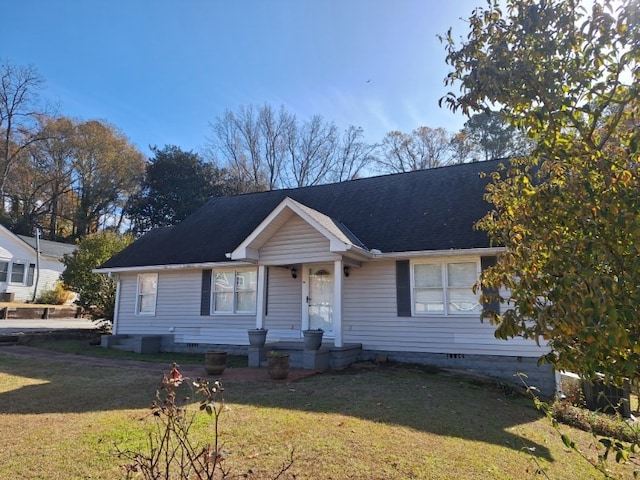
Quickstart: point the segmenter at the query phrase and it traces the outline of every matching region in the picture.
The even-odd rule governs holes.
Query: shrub
[[[58,280],[52,289],[42,291],[36,299],[36,303],[45,304],[58,305],[62,305],[72,300],[74,296],[74,293],[70,291],[65,289],[63,284]]]
[[[155,427],[148,437],[148,448],[146,452],[122,450],[117,444],[115,454],[129,462],[123,466],[127,479],[142,478],[150,480],[157,480],[170,478],[208,480],[230,478],[230,470],[223,464],[226,454],[220,443],[219,426],[220,416],[224,409],[223,387],[220,381],[210,382],[200,378],[191,382],[179,372],[178,365],[174,363],[169,374],[163,376],[161,385],[151,406],[151,416],[155,421]],[[213,428],[211,443],[200,445],[191,438],[190,431],[195,422],[197,412],[206,412],[213,420]],[[289,460],[273,478],[278,479],[293,465],[293,453]],[[188,402],[199,398],[199,408],[192,412]],[[251,478],[251,472],[238,476],[233,476],[237,478]]]
[[[591,411],[571,404],[570,402],[560,400],[554,402],[551,406],[550,412],[557,421],[576,428],[598,435],[614,438],[625,442],[634,443],[640,443],[640,427],[628,423],[620,416]]]

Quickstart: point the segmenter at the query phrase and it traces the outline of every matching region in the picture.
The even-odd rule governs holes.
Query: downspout
[[[37,294],[37,290],[39,281],[40,271],[40,231],[37,227],[35,231],[37,236],[35,236],[36,242],[36,273],[34,283],[34,288],[33,293],[32,302],[36,303],[35,302]]]

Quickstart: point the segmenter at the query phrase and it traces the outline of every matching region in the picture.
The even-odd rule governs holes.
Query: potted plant
[[[323,333],[323,329],[317,328],[319,329],[309,329],[303,331],[304,345],[304,350],[318,350],[322,342]]]
[[[260,328],[250,329],[248,330],[249,342],[250,347],[262,347],[265,345],[268,329]]]
[[[206,372],[210,375],[221,375],[226,367],[226,363],[227,351],[209,351],[205,353],[205,368]]]
[[[268,360],[268,374],[271,379],[284,379],[288,376],[289,368],[289,353],[282,351],[275,350],[269,352],[267,356]]]

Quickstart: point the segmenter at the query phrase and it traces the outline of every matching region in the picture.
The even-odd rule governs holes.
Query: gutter
[[[404,259],[422,257],[430,257],[445,256],[455,254],[464,255],[495,255],[505,251],[505,247],[480,247],[482,248],[464,249],[436,250],[403,252],[393,252],[385,253],[378,251],[373,255],[373,259]]]
[[[142,266],[102,268],[98,268],[92,269],[92,273],[105,274],[114,273],[133,272],[156,271],[178,270],[197,269],[204,269],[216,267],[243,266],[250,266],[255,264],[244,262],[232,261],[234,262],[207,262],[184,264],[154,265],[146,266]]]
[[[495,255],[505,251],[505,247],[492,247],[468,249],[432,250],[427,251],[405,252],[396,252],[384,253],[374,249],[368,251],[354,245],[346,250],[367,260],[404,259],[423,257],[437,257],[446,256],[454,254],[479,255]],[[184,270],[204,269],[220,267],[255,266],[257,263],[245,261],[228,261],[226,262],[205,262],[185,264],[156,265],[144,266],[101,268],[92,269],[92,272],[101,274],[131,272],[142,272]]]

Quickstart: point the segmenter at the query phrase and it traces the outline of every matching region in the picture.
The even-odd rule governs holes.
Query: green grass
[[[168,365],[175,362],[181,365],[194,364],[202,364],[204,357],[202,353],[172,353],[140,354],[108,348],[103,348],[98,345],[91,345],[99,340],[100,334],[93,332],[78,332],[73,334],[36,334],[21,336],[20,343],[24,345],[65,353],[105,358],[135,360]],[[247,367],[247,356],[241,356],[227,355],[227,367]]]
[[[270,478],[294,450],[294,465],[284,478],[313,479],[515,479],[539,479],[542,470],[551,478],[602,478],[587,462],[565,448],[557,432],[526,398],[506,397],[500,390],[455,376],[428,373],[421,369],[404,366],[390,366],[367,370],[321,374],[294,383],[229,381],[225,385],[226,407],[221,419],[221,438],[229,455],[225,462],[238,476],[252,470],[255,478]],[[0,348],[0,444],[4,456],[0,466],[0,478],[45,479],[121,479],[120,460],[113,453],[115,443],[122,448],[143,448],[146,432],[154,425],[148,409],[160,380],[156,375],[138,369],[114,368],[3,356]],[[590,434],[562,426],[563,433],[567,433],[591,459],[596,459],[595,440]],[[211,425],[203,414],[194,427],[194,439],[202,443],[211,439]],[[612,464],[620,478],[630,478],[631,469]]]

